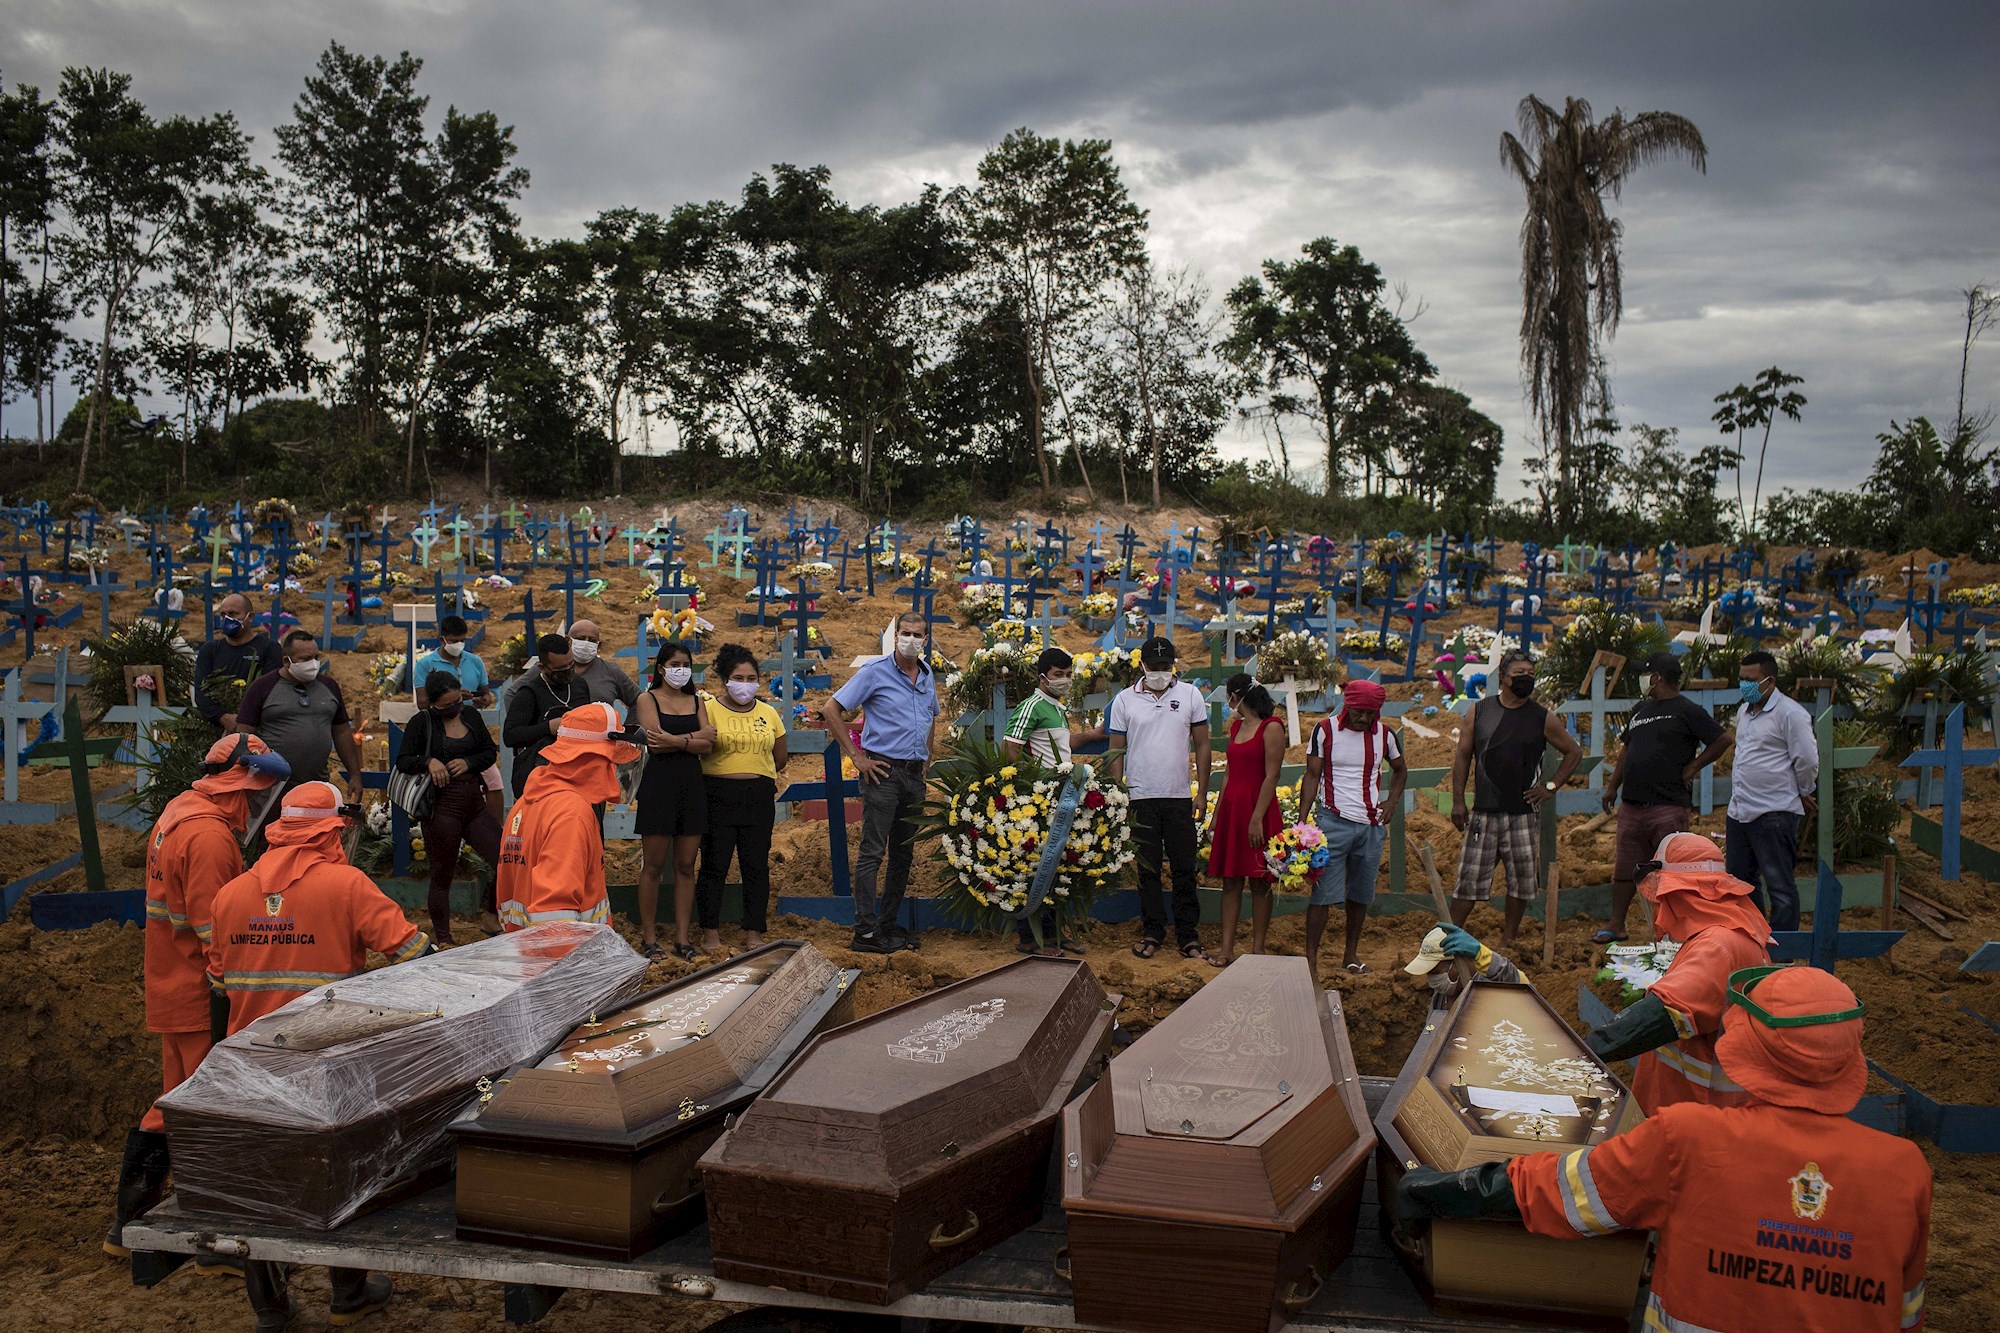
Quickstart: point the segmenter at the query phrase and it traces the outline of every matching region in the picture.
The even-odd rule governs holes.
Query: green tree
[[[1022,128],[1011,133],[978,164],[978,185],[968,198],[967,231],[978,255],[980,285],[990,302],[1008,305],[1021,338],[1018,356],[1030,408],[1027,429],[1045,495],[1053,484],[1045,428],[1051,391],[1062,406],[1072,449],[1089,488],[1088,474],[1058,367],[1058,348],[1101,304],[1112,281],[1143,258],[1146,214],[1130,200],[1107,140],[1060,141]]]
[[[1382,303],[1386,284],[1378,267],[1363,258],[1357,248],[1322,236],[1302,246],[1302,258],[1294,261],[1266,260],[1261,277],[1244,277],[1225,299],[1233,327],[1221,350],[1253,380],[1264,397],[1260,408],[1273,417],[1297,415],[1311,421],[1323,443],[1328,497],[1345,491],[1344,466],[1350,458],[1364,459],[1363,440],[1373,420],[1397,394],[1433,375],[1434,367],[1416,345],[1402,319]]]
[[[1100,412],[1107,414],[1123,447],[1119,452],[1121,483],[1127,457],[1135,453],[1150,473],[1151,504],[1156,508],[1163,504],[1163,480],[1170,474],[1184,490],[1201,483],[1214,468],[1214,442],[1236,397],[1233,379],[1215,360],[1215,337],[1220,319],[1210,313],[1207,285],[1185,268],[1159,273],[1148,259],[1125,272],[1118,297],[1107,309],[1108,354],[1100,360],[1094,396]]]
[[[1407,386],[1390,401],[1392,451],[1401,461],[1399,475],[1404,493],[1447,514],[1454,529],[1467,527],[1493,503],[1505,436],[1500,425],[1476,409],[1465,393],[1427,380]]]
[[[1605,209],[1606,193],[1616,199],[1633,170],[1664,157],[1684,157],[1705,173],[1706,147],[1699,130],[1686,118],[1667,112],[1643,112],[1627,118],[1620,109],[1598,122],[1588,102],[1569,97],[1560,111],[1530,94],[1518,106],[1519,134],[1501,134],[1500,160],[1523,186],[1527,206],[1520,232],[1523,308],[1520,335],[1530,406],[1541,433],[1551,441],[1554,467],[1554,521],[1568,529],[1581,511],[1581,490],[1592,475],[1576,455],[1594,399],[1600,416],[1610,405],[1601,345],[1614,335],[1622,312],[1621,223]]]
[[[1761,498],[1761,483],[1770,436],[1776,417],[1781,415],[1797,422],[1807,401],[1804,395],[1790,388],[1804,380],[1773,365],[1758,374],[1753,385],[1738,385],[1713,399],[1719,406],[1712,418],[1724,434],[1736,437],[1730,460],[1736,472],[1739,519],[1748,538],[1754,541]],[[1743,508],[1742,479],[1746,437],[1760,429],[1759,460],[1749,510]]]
[[[36,394],[38,444],[43,436],[41,387],[46,377],[48,355],[58,334],[59,318],[47,299],[47,268],[44,262],[41,290],[29,286],[20,256],[42,243],[44,253],[56,199],[51,154],[55,104],[42,99],[34,85],[17,85],[13,92],[0,95],[0,410],[15,387]]]

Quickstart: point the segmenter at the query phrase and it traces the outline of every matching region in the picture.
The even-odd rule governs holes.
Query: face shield
[[[284,791],[284,784],[280,780],[261,790],[247,791],[247,815],[245,827],[238,838],[242,846],[248,848],[280,807]]]
[[[615,765],[619,787],[618,805],[627,805],[634,801],[646,761],[646,752],[643,728],[634,723],[626,727],[622,733],[616,734],[611,738],[640,747],[638,755],[628,762]]]

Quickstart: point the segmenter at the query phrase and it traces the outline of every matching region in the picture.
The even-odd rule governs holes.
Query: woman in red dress
[[[1263,954],[1272,910],[1272,875],[1265,858],[1265,846],[1281,829],[1282,819],[1276,792],[1286,747],[1286,730],[1274,721],[1275,703],[1266,688],[1253,684],[1240,696],[1228,736],[1226,779],[1215,809],[1209,875],[1221,880],[1222,954],[1212,965],[1225,967],[1233,957],[1242,890],[1247,886],[1252,894],[1252,954]]]

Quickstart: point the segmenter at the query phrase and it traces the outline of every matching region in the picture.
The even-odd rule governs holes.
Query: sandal
[[[684,943],[677,943],[672,946],[672,951],[675,956],[688,963],[696,963],[700,958],[700,953],[692,944]]]
[[[1072,954],[1080,957],[1086,953],[1084,946],[1072,938],[1062,937],[1059,941],[1059,952]]]
[[[1345,964],[1345,970],[1351,974],[1364,975],[1372,973],[1372,968],[1363,962]]]
[[[1150,938],[1143,938],[1132,946],[1132,954],[1142,959],[1151,959],[1161,946],[1162,941]]]
[[[1221,966],[1208,956],[1200,941],[1194,941],[1179,947],[1180,956],[1185,959],[1210,962],[1212,965]]]
[[[1630,937],[1626,934],[1616,933],[1606,928],[1596,931],[1590,938],[1590,943],[1598,945],[1607,945],[1626,941]]]
[[[644,945],[642,952],[643,956],[649,961],[657,961],[663,959],[665,955],[664,951],[658,942]]]

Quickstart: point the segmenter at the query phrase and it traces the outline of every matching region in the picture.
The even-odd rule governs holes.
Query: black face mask
[[[438,717],[446,720],[457,717],[461,713],[462,704],[456,703],[448,706],[434,706],[433,710]]]
[[[556,687],[565,687],[571,682],[572,672],[569,668],[558,671],[544,670],[543,679],[550,685]]]
[[[1531,696],[1535,687],[1535,678],[1531,675],[1517,675],[1508,678],[1506,682],[1507,689],[1517,698],[1525,699]]]

